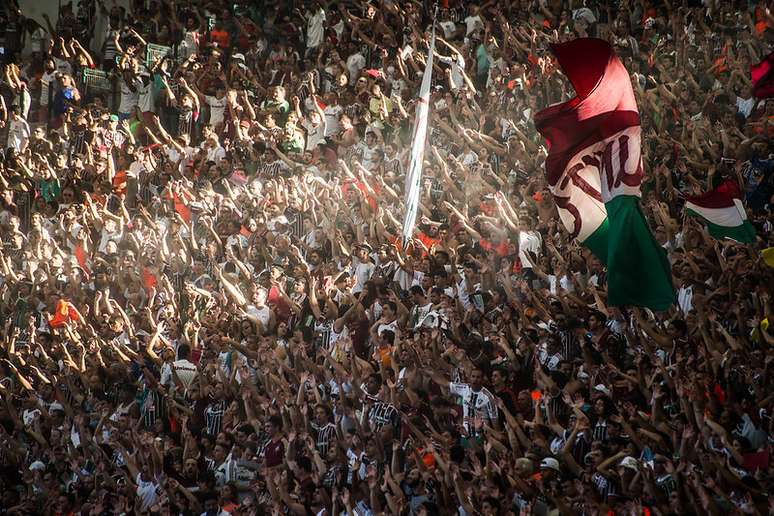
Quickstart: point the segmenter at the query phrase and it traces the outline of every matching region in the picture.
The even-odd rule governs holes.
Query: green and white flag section
[[[577,96],[566,102],[551,106],[535,115],[535,125],[549,145],[546,167],[548,182],[556,203],[562,222],[573,238],[580,240],[607,268],[608,304],[612,306],[629,305],[647,307],[654,310],[666,310],[675,300],[670,268],[665,251],[654,239],[640,206],[642,170],[640,117],[628,73],[607,42],[599,39],[583,38],[550,46],[558,63],[574,87]]]
[[[727,178],[713,190],[702,195],[687,197],[685,206],[686,214],[701,218],[705,224],[711,236],[717,239],[729,238],[744,243],[751,243],[755,241],[756,237],[755,229],[747,219],[746,213],[741,200],[741,190],[736,182]]]
[[[403,226],[403,241],[404,249],[412,237],[414,229],[421,190],[421,179],[428,122],[430,91],[433,66],[433,57],[435,38],[435,25],[433,25],[426,65],[422,79],[417,106],[413,133],[411,154],[405,186],[405,212]]]

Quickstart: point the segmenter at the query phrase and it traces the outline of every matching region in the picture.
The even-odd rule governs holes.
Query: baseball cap
[[[37,460],[30,464],[29,469],[30,471],[43,470],[47,467],[46,466],[42,461]]]
[[[592,11],[588,8],[584,7],[573,11],[573,19],[577,21],[582,20],[588,24],[592,24],[596,22],[596,18]]]
[[[625,456],[618,465],[636,471],[638,470],[638,461],[634,457],[630,456]]]
[[[550,457],[546,457],[541,461],[540,465],[540,469],[551,469],[560,472],[560,468],[558,460],[554,458]]]
[[[600,392],[609,397],[611,397],[611,392],[609,388],[602,384],[597,384],[594,388],[595,391]]]

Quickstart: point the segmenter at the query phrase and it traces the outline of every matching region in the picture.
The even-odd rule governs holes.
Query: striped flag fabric
[[[433,57],[435,42],[435,25],[433,25],[426,65],[422,79],[416,110],[416,114],[412,140],[412,146],[405,186],[405,212],[403,224],[403,244],[405,248],[412,237],[414,229],[421,191],[421,178],[424,159],[425,143],[427,133],[430,93],[433,65]]]
[[[755,241],[756,235],[755,229],[747,219],[746,211],[742,202],[742,193],[736,181],[727,178],[714,189],[702,195],[686,197],[685,210],[686,214],[700,218],[707,228],[710,235],[717,239],[729,238],[744,243],[751,243]]]
[[[670,267],[665,251],[653,237],[639,203],[642,176],[641,137],[640,117],[629,75],[608,42],[593,38],[580,38],[564,43],[552,45],[551,49],[559,65],[574,87],[576,96],[568,101],[548,107],[535,115],[535,127],[546,138],[549,150],[546,160],[547,179],[563,224],[572,237],[580,241],[608,267],[608,304],[615,306],[629,305],[647,307],[654,310],[666,310],[675,300]]]

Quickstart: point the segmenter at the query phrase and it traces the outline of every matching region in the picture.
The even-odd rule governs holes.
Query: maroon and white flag
[[[640,118],[629,74],[607,41],[591,38],[583,38],[550,46],[559,64],[575,90],[576,96],[568,101],[546,108],[535,115],[535,126],[547,140],[549,148],[546,164],[548,183],[555,200],[561,220],[572,237],[579,240],[607,265],[609,302],[613,306],[628,304],[659,309],[667,308],[674,299],[668,262],[652,236],[639,206],[642,167]]]

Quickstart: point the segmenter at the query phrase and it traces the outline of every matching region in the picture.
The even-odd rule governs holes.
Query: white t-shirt
[[[103,228],[101,231],[99,244],[98,247],[98,252],[105,253],[108,244],[111,240],[115,242],[119,242],[121,240],[123,232],[119,229],[111,232]]]
[[[205,101],[210,108],[210,112],[209,125],[216,126],[222,123],[224,119],[224,115],[227,104],[227,100],[225,96],[220,98],[213,96],[205,96]]]
[[[56,70],[53,73],[44,72],[41,78],[41,90],[39,102],[41,106],[47,106],[49,103],[49,91],[51,83],[55,80]]]
[[[142,172],[146,170],[145,166],[142,162],[138,161],[133,161],[130,165],[127,171],[127,177],[130,178],[137,179]]]
[[[526,255],[526,250],[536,255],[539,255],[542,241],[540,234],[534,231],[521,231],[519,234],[519,258],[523,268],[532,268],[532,266]]]
[[[397,319],[387,324],[380,324],[378,328],[377,329],[377,333],[380,337],[384,331],[390,331],[395,332],[397,328]]]
[[[26,120],[28,117],[32,101],[31,96],[29,90],[25,88],[20,91],[14,96],[12,104],[14,106],[18,106],[21,111],[21,116]]]
[[[269,306],[264,305],[263,307],[259,308],[253,305],[248,305],[245,310],[247,314],[258,319],[265,329],[267,327],[270,321],[271,314]]]
[[[462,155],[461,160],[462,164],[466,167],[469,167],[479,161],[478,156],[474,151],[471,150],[467,153]]]
[[[466,429],[470,430],[472,417],[480,417],[491,425],[497,420],[498,416],[497,408],[494,400],[494,396],[486,389],[482,388],[478,391],[474,391],[469,384],[450,382],[449,387],[450,392],[458,396],[462,399],[463,413],[463,423]]]
[[[187,31],[184,36],[183,40],[180,44],[182,48],[179,59],[185,60],[192,55],[197,52],[199,44],[200,36],[197,31]]]
[[[343,110],[343,108],[339,105],[327,105],[323,111],[325,116],[325,137],[336,134],[340,131],[340,126],[339,119]]]
[[[152,81],[148,81],[147,86],[141,79],[137,87],[138,91],[138,106],[141,112],[154,112],[154,107],[152,89]]]
[[[349,78],[350,82],[354,82],[357,78],[358,74],[361,69],[365,67],[366,61],[363,55],[362,56],[359,52],[351,55],[347,58],[346,64],[349,74]]]
[[[324,38],[324,22],[326,19],[326,14],[324,9],[321,8],[309,17],[307,28],[307,48],[316,48],[321,44]]]
[[[13,147],[18,153],[25,146],[30,136],[30,129],[28,123],[22,118],[16,119],[18,120],[11,119],[8,125],[9,129],[7,143],[7,147]]]
[[[693,296],[693,291],[691,286],[686,287],[681,287],[678,291],[678,304],[682,312],[687,315],[693,308],[692,300]]]
[[[410,329],[416,329],[419,325],[430,312],[432,309],[432,303],[428,302],[425,306],[415,305],[411,308],[409,316],[409,325]]]
[[[52,56],[54,62],[56,67],[56,71],[65,74],[72,75],[72,66],[69,61],[60,59]]]
[[[157,496],[156,490],[158,486],[156,482],[147,482],[142,480],[141,472],[137,474],[136,481],[137,488],[136,492],[137,496],[142,500],[142,510],[145,510],[150,507],[156,502]]]
[[[409,272],[402,268],[398,268],[393,276],[393,280],[399,284],[402,290],[408,290],[412,285],[420,285],[425,273],[421,271],[415,271]]]
[[[139,104],[139,91],[142,86],[142,84],[138,77],[132,80],[132,87],[134,87],[136,91],[132,91],[129,87],[129,85],[126,80],[122,80],[120,89],[121,93],[120,104],[118,109],[119,113],[129,113]]]
[[[187,389],[193,381],[197,374],[197,370],[196,365],[186,359],[174,361],[171,367],[167,364],[164,364],[161,373],[161,384],[166,386],[175,385],[172,372],[173,367],[184,386]]]
[[[360,161],[364,168],[370,171],[372,166],[374,165],[375,159],[376,154],[379,149],[379,145],[374,145],[374,147],[369,147],[365,142],[361,142],[356,148],[357,152],[361,157]]]
[[[466,17],[464,21],[466,25],[466,36],[468,36],[478,28],[483,27],[483,23],[479,15],[474,16],[470,16]]]
[[[215,482],[217,486],[222,486],[227,483],[235,480],[237,475],[238,470],[236,461],[232,459],[229,454],[229,457],[220,465],[215,468],[214,472]]]
[[[336,33],[338,38],[340,39],[346,27],[344,23],[343,17],[341,18],[337,24],[333,26],[333,28]]]
[[[184,149],[184,153],[182,155],[174,146],[168,146],[166,149],[166,154],[169,159],[174,162],[178,162],[181,158],[185,158],[180,163],[182,169],[184,162],[192,157],[196,149],[189,146]]]
[[[216,147],[207,147],[207,161],[212,161],[217,163],[225,157],[225,150],[220,145]]]
[[[315,126],[311,122],[305,121],[302,124],[307,133],[306,142],[306,151],[313,151],[320,143],[324,143],[326,132],[326,120],[324,119]]]
[[[441,28],[444,32],[444,38],[451,38],[454,34],[457,28],[455,23],[451,21],[445,21],[440,23]]]
[[[737,96],[736,100],[736,104],[737,112],[741,114],[746,118],[749,117],[752,111],[755,104],[755,98],[751,96],[748,100]]]
[[[352,274],[356,279],[356,283],[352,288],[352,293],[356,294],[360,292],[364,289],[364,285],[371,277],[375,268],[375,264],[368,262],[364,263],[360,262],[356,259],[353,260]]]
[[[32,34],[30,37],[30,46],[31,52],[43,52],[47,38],[47,33],[42,27],[38,27]]]
[[[462,88],[464,85],[464,80],[462,72],[465,67],[465,59],[460,55],[457,54],[453,57],[448,57],[444,56],[440,58],[440,61],[450,65],[452,73],[452,88],[456,90]]]

